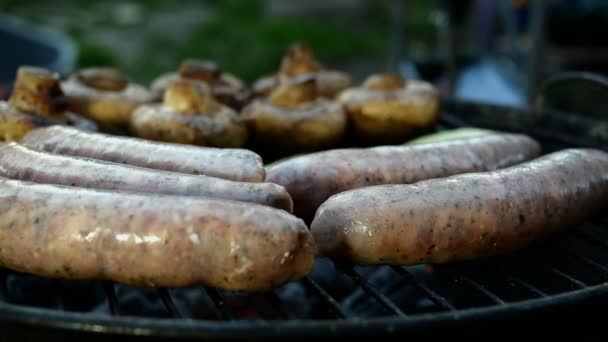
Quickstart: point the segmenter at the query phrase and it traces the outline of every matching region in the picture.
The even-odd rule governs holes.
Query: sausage
[[[391,264],[408,265],[420,263],[443,263],[475,259],[516,250],[567,228],[572,228],[608,204],[608,154],[598,150],[581,148],[561,150],[521,164],[495,171],[463,174],[444,178],[427,180],[407,185],[382,185],[358,189],[334,195],[319,208],[311,227],[320,254],[363,264]]]
[[[15,143],[1,143],[0,148],[0,177],[43,183],[112,190],[118,190],[216,198],[256,203],[276,207],[291,212],[293,206],[291,197],[283,187],[272,183],[261,183],[239,182],[205,176],[197,176],[137,167],[89,159],[58,155],[31,150]]]
[[[4,267],[45,277],[75,279],[110,280],[135,286],[179,287],[200,284],[232,290],[265,290],[305,275],[311,271],[314,258],[314,244],[309,231],[303,221],[281,210],[254,204],[222,200],[163,195],[151,196],[147,194],[125,193],[0,179],[0,264]]]
[[[318,207],[333,194],[366,186],[386,184],[407,184],[426,179],[443,177],[468,172],[493,170],[522,162],[538,156],[541,149],[539,144],[528,136],[516,134],[496,134],[449,141],[416,145],[386,146],[363,148],[338,149],[305,155],[281,162],[269,169],[266,180],[284,186],[291,195],[294,202],[294,213],[308,222],[312,219]]]
[[[238,181],[257,182],[264,181],[265,173],[261,157],[253,151],[242,149],[200,147],[169,143],[148,141],[144,139],[89,132],[57,125],[52,127],[37,129],[30,132],[19,142],[30,148],[53,153],[90,158],[161,170],[200,175],[204,175]]]

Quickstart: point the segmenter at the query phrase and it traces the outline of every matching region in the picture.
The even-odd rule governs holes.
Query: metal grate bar
[[[580,288],[584,288],[588,286],[583,282],[571,276],[556,268],[552,268],[551,271],[555,274],[567,280],[573,284]]]
[[[504,262],[499,262],[493,266],[499,273],[510,281],[515,283],[535,294],[539,297],[545,297],[549,295],[540,289],[529,282],[520,278],[520,277],[513,275],[511,271],[508,271],[506,266],[505,266]]]
[[[118,300],[115,292],[114,285],[112,282],[106,281],[102,281],[102,285],[107,297],[111,315],[120,315],[119,306]]]
[[[214,304],[217,310],[219,318],[225,320],[234,320],[234,317],[227,306],[223,298],[219,292],[216,288],[208,287],[203,287],[203,289],[207,294]]]
[[[283,319],[294,319],[296,318],[294,314],[286,310],[285,309],[282,302],[281,298],[273,291],[268,292],[268,297],[273,306],[279,314]]]
[[[447,113],[443,113],[440,118],[439,122],[446,126],[453,128],[463,127],[468,126],[467,122],[463,120],[463,119]]]
[[[7,285],[6,274],[4,270],[0,270],[0,301],[7,302],[8,302],[8,296]]]
[[[586,263],[598,269],[599,269],[605,273],[608,273],[608,268],[591,259],[590,259],[587,257],[572,253],[576,256],[576,257],[582,260]]]
[[[462,275],[458,275],[457,278],[467,283],[493,301],[497,304],[502,305],[506,305],[505,301],[495,294],[476,281],[472,279],[467,276]]]
[[[571,247],[567,245],[563,244],[562,245],[563,247],[566,251],[567,255],[575,259],[578,259],[591,266],[595,268],[600,270],[605,273],[608,274],[608,267],[605,266],[587,257],[582,255]]]
[[[606,217],[602,217],[591,220],[593,221],[595,225],[604,226],[608,226],[608,216],[604,216]],[[604,228],[606,227],[601,227]]]
[[[183,316],[180,312],[178,308],[176,306],[167,288],[159,288],[158,291],[161,298],[167,310],[173,317],[178,318],[183,318]]]
[[[577,235],[586,240],[591,242],[596,245],[605,249],[608,248],[608,242],[602,240],[596,237],[588,232],[583,231],[579,231],[578,230]]]
[[[348,316],[335,299],[326,292],[319,284],[309,277],[305,277],[304,282],[317,293],[328,306],[335,315],[339,318],[345,318]]]
[[[530,283],[526,281],[512,275],[507,275],[507,278],[511,281],[525,288],[539,297],[546,297],[547,295],[545,292],[539,289]]]
[[[384,307],[390,312],[398,316],[404,318],[408,316],[395,304],[390,300],[383,294],[377,290],[372,286],[354,269],[350,267],[345,267],[340,270],[346,274],[350,277],[367,293],[372,296]]]
[[[421,291],[432,301],[437,305],[447,310],[453,311],[456,308],[448,302],[445,298],[437,293],[431,289],[425,284],[419,281],[406,269],[400,266],[392,266],[393,270],[400,274],[404,277],[411,282]]]
[[[65,309],[62,299],[60,295],[56,295],[58,296],[55,296],[55,308],[58,310],[64,311]],[[53,291],[57,293],[60,293],[61,284],[59,280],[60,279],[53,279],[52,283]]]

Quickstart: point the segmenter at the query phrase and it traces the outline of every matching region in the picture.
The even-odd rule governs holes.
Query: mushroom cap
[[[9,103],[5,101],[0,101],[0,139],[3,141],[20,141],[27,133],[33,129],[40,127],[48,126],[53,124],[53,122],[44,117],[29,114],[21,111],[15,108]]]
[[[27,66],[23,66],[18,69],[17,76],[9,101],[14,108],[22,112],[43,117],[60,122],[63,122],[63,113],[67,107],[67,101],[61,89],[58,74],[42,68]]]
[[[163,103],[142,105],[135,111],[131,120],[131,130],[138,136],[150,139],[177,143],[192,144],[217,147],[240,147],[244,145],[248,136],[246,128],[240,121],[237,114],[234,110],[215,101],[211,94],[211,90],[205,82],[181,79],[170,84],[164,94]]]
[[[143,86],[133,83],[129,83],[117,69],[111,68],[87,68],[81,70],[69,77],[66,81],[62,82],[61,87],[68,97],[75,97],[86,98],[92,101],[96,100],[103,101],[123,101],[137,104],[148,102],[152,99],[152,94]]]
[[[242,117],[251,129],[255,141],[260,144],[274,146],[279,149],[290,151],[308,151],[330,146],[342,138],[346,130],[346,116],[340,104],[332,100],[316,96],[316,78],[311,75],[302,75],[297,77],[285,78],[279,87],[273,90],[267,99],[259,99],[255,100],[243,109]]]
[[[282,78],[289,78],[307,74],[311,74],[315,76],[318,96],[333,98],[339,94],[342,90],[352,86],[352,78],[346,73],[334,70],[328,70],[318,61],[311,47],[307,44],[298,42],[290,46],[285,53],[283,57],[277,74],[264,76],[255,81],[252,87],[252,92],[255,97],[266,97],[275,88],[279,86]]]
[[[216,147],[234,148],[243,147],[247,139],[247,129],[238,119],[237,112],[227,107],[223,106],[211,115],[189,115],[176,112],[166,105],[160,104],[147,104],[139,107],[133,114],[131,121],[131,130],[138,136],[149,139],[177,143]]]
[[[182,63],[178,72],[170,72],[161,75],[152,82],[150,87],[156,98],[161,99],[165,91],[170,84],[180,80],[197,80],[206,82],[211,88],[212,94],[217,100],[226,105],[237,110],[243,107],[248,100],[250,96],[249,92],[242,81],[235,76],[229,73],[221,72],[221,69],[212,61],[193,59],[186,59]]]
[[[339,102],[343,104],[352,123],[356,134],[361,138],[378,142],[399,142],[417,133],[433,126],[437,122],[439,115],[439,94],[435,87],[428,82],[413,80],[404,81],[400,77],[393,75],[371,75],[361,86],[348,89],[342,92],[338,98]]]
[[[85,68],[72,75],[65,81],[60,84],[68,99],[70,110],[99,122],[110,125],[123,125],[127,124],[133,111],[140,105],[153,101],[153,94],[143,86],[133,83],[124,83],[126,79],[121,75],[119,70],[112,68]]]

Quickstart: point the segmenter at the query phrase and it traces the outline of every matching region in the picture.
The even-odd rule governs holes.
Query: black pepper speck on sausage
[[[11,269],[43,276],[76,279],[104,279],[137,286],[181,287],[202,284],[232,290],[266,290],[311,272],[314,256],[313,239],[303,221],[281,210],[254,204],[221,200],[161,195],[154,196],[32,183],[0,178],[0,264]]]
[[[290,196],[284,188],[276,184],[260,182],[241,182],[205,176],[198,176],[138,167],[90,159],[59,155],[32,150],[15,143],[0,143],[0,177],[43,183],[73,186],[97,189],[118,190],[165,194],[216,198],[256,203],[276,207],[291,212],[293,204]]]
[[[88,132],[69,127],[57,125],[30,131],[19,143],[32,149],[59,154],[89,158],[155,169],[198,175],[204,175],[237,181],[260,182],[265,179],[265,171],[261,157],[252,151],[244,149],[203,147],[161,142],[156,142],[138,138],[108,135],[108,134]]]
[[[294,202],[294,213],[308,221],[313,217],[318,207],[330,196],[341,192],[371,185],[392,184],[408,184],[427,179],[443,177],[469,172],[494,170],[516,164],[537,157],[541,152],[540,145],[528,136],[516,134],[491,134],[483,136],[465,139],[415,145],[387,146],[368,148],[339,149],[315,153],[293,158],[278,164],[269,170],[266,180],[284,186],[291,195]]]
[[[558,151],[518,165],[495,171],[464,174],[444,178],[427,180],[408,185],[382,185],[358,189],[334,195],[319,208],[311,227],[320,255],[343,258],[362,264],[387,263],[391,264],[442,263],[483,257],[518,249],[563,229],[572,228],[598,210],[608,206],[608,154],[598,150],[581,148]]]

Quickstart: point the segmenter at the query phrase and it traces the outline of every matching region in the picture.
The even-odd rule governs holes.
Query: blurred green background
[[[5,0],[0,3],[2,12],[62,32],[74,39],[78,47],[77,67],[105,65],[119,66],[135,81],[147,83],[162,73],[176,69],[181,61],[187,57],[212,59],[219,63],[225,71],[232,72],[249,83],[261,75],[274,72],[287,46],[296,41],[306,41],[313,47],[320,60],[327,66],[340,68],[353,73],[356,78],[372,71],[382,71],[388,67],[392,21],[392,1],[286,1],[282,0],[172,1],[157,0],[143,1],[103,1],[83,0],[39,1]],[[435,1],[409,1],[407,17],[403,24],[408,36],[408,51],[412,54],[427,54],[434,49],[436,39],[431,20]]]

